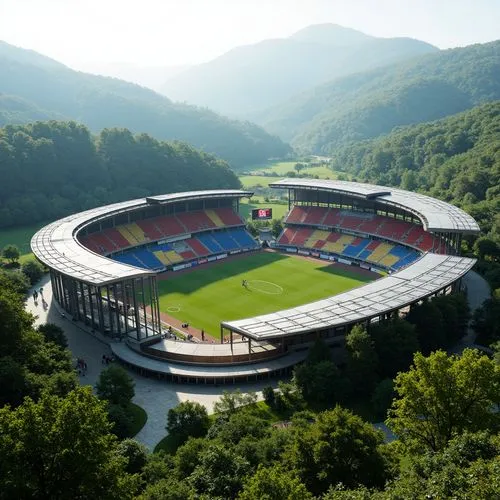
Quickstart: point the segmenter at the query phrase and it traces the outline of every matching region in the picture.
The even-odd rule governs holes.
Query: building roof
[[[428,253],[410,266],[398,272],[370,283],[332,297],[297,307],[268,314],[240,320],[221,322],[222,326],[255,340],[276,339],[328,328],[344,326],[399,309],[437,292],[465,275],[475,263],[475,259]]]
[[[117,262],[93,252],[81,244],[76,238],[78,231],[95,220],[103,219],[119,213],[128,211],[150,205],[153,198],[153,203],[169,203],[218,197],[250,197],[253,193],[248,191],[232,190],[208,190],[177,193],[133,200],[100,207],[74,214],[54,222],[40,229],[33,237],[31,241],[31,248],[36,257],[44,264],[50,268],[78,280],[95,285],[102,285],[127,278],[153,276],[156,272],[138,268]]]
[[[364,199],[372,199],[381,204],[404,209],[414,214],[420,218],[426,231],[439,232],[456,232],[478,234],[480,229],[475,219],[459,208],[440,200],[424,195],[396,188],[354,182],[334,180],[300,179],[290,178],[274,182],[269,185],[273,188],[316,190],[341,193]]]

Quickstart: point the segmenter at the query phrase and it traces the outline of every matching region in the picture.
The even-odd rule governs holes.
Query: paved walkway
[[[148,422],[135,438],[144,444],[151,450],[166,434],[166,417],[168,410],[174,407],[180,402],[189,400],[201,403],[211,412],[214,404],[219,398],[223,390],[234,390],[239,387],[246,392],[256,391],[260,399],[263,387],[277,383],[270,381],[250,384],[215,386],[175,384],[141,376],[133,371],[129,371],[130,376],[135,380],[135,395],[133,402],[144,408],[148,415]],[[75,364],[77,358],[82,358],[87,362],[88,368],[86,376],[80,376],[80,384],[95,386],[101,371],[106,367],[101,362],[103,354],[111,355],[111,348],[98,335],[92,334],[67,318],[62,317],[58,309],[52,301],[52,289],[47,275],[35,288],[43,287],[43,296],[48,305],[45,311],[40,300],[36,306],[30,292],[25,307],[36,316],[36,325],[48,322],[55,323],[64,329]]]

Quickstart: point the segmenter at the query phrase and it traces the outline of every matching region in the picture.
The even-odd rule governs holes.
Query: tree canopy
[[[415,353],[414,364],[409,371],[398,374],[395,380],[395,390],[398,397],[394,400],[388,423],[391,428],[408,447],[426,448],[432,451],[444,450],[450,440],[466,431],[473,432],[485,429],[496,429],[500,422],[498,413],[493,412],[493,408],[500,402],[500,367],[487,357],[472,349],[465,349],[461,356],[448,356],[444,351],[437,351],[426,357],[419,353]]]
[[[127,129],[103,129],[97,137],[93,137],[87,128],[74,122],[57,122],[53,121],[21,126],[8,125],[0,131],[0,228],[56,219],[67,214],[114,202],[156,194],[198,189],[224,188],[240,188],[239,180],[224,161],[179,142],[168,143],[159,141],[145,134],[135,136]]]

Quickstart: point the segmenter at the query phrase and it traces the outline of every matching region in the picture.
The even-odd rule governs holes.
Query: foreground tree
[[[429,498],[436,499],[455,498],[477,500],[498,498],[498,493],[500,489],[500,440],[498,436],[492,436],[484,432],[472,434],[465,433],[452,439],[444,450],[436,453],[430,452],[423,455],[417,455],[410,458],[397,480],[387,485],[383,498],[398,499],[415,498]]]
[[[381,487],[390,475],[392,466],[381,446],[384,440],[382,433],[347,410],[337,406],[334,410],[321,412],[313,424],[296,429],[294,440],[285,455],[285,461],[294,469],[298,471],[299,476],[312,493],[318,495],[327,491],[330,485],[341,483],[348,487],[353,487],[359,484],[363,484],[370,487]]]
[[[250,466],[247,461],[233,451],[222,444],[217,443],[210,446],[206,451],[201,454],[199,464],[190,476],[189,480],[198,493],[205,494],[210,498],[219,498],[230,499],[235,497],[242,487],[245,478],[250,471]]]
[[[34,260],[30,260],[23,264],[21,270],[24,275],[26,275],[29,280],[31,285],[35,284],[42,278],[44,274],[44,270],[42,265],[38,261]]]
[[[68,347],[67,339],[63,329],[57,325],[52,323],[47,323],[41,325],[37,328],[38,332],[42,333],[47,341],[53,342],[63,348]]]
[[[427,357],[418,352],[414,358],[414,364],[409,371],[398,375],[395,380],[395,388],[398,398],[394,402],[389,414],[388,424],[404,443],[413,448],[422,449],[422,447],[435,451],[442,450],[452,438],[466,431],[474,432],[484,429],[498,429],[499,415],[491,410],[500,402],[500,367],[487,357],[472,349],[466,349],[461,356],[448,356],[444,351],[438,351]]]
[[[0,498],[54,498],[63,499],[86,498],[132,498],[137,486],[137,478],[125,472],[126,460],[118,452],[116,439],[110,432],[110,425],[107,419],[105,404],[93,396],[90,387],[80,387],[62,398],[46,394],[36,403],[29,398],[15,410],[5,407],[0,410],[0,475],[2,482]]]
[[[189,437],[200,437],[205,435],[209,426],[209,420],[207,411],[205,407],[197,402],[185,401],[168,411],[167,424],[166,429],[168,433],[177,436],[181,442],[186,440]]]
[[[11,244],[4,247],[2,253],[3,257],[8,260],[11,264],[13,264],[19,260],[20,254],[19,250],[17,246]]]
[[[244,487],[238,497],[239,500],[312,500],[313,496],[307,489],[294,472],[287,470],[282,465],[276,465],[272,467],[260,467],[254,475],[246,482]]]
[[[375,350],[373,341],[370,335],[359,325],[355,325],[346,337],[347,359],[347,373],[352,386],[352,389],[355,394],[367,395],[371,393],[377,381],[378,356]]]
[[[108,401],[112,404],[125,406],[131,401],[135,394],[135,383],[128,373],[120,366],[112,363],[109,367],[102,371],[96,386],[97,393],[100,398]]]

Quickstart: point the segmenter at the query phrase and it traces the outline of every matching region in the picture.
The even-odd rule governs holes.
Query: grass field
[[[315,261],[269,252],[263,252],[242,258],[233,259],[212,265],[199,267],[195,271],[178,275],[172,274],[165,280],[159,282],[160,310],[178,319],[184,321],[217,337],[220,333],[220,322],[224,320],[233,320],[256,315],[269,313],[286,308],[292,307],[340,293],[372,280],[336,265],[321,261]],[[248,281],[248,290],[241,285],[244,279]]]
[[[294,167],[297,162],[293,161],[288,162],[272,162],[264,164],[255,165],[246,169],[246,172],[251,172],[252,176],[239,176],[243,184],[254,185],[256,184],[249,184],[253,181],[248,177],[255,177],[259,180],[257,182],[265,186],[270,182],[277,180],[276,178],[263,176],[259,176],[259,173],[265,172],[279,178],[285,177],[287,173],[291,171],[295,171]],[[335,179],[338,177],[338,173],[324,165],[305,168],[299,172],[302,174],[318,175],[322,179]]]
[[[242,217],[247,220],[251,220],[251,213],[252,209],[261,208],[272,208],[273,212],[273,219],[279,219],[283,218],[288,210],[288,203],[281,204],[283,203],[264,202],[263,197],[255,197],[251,200],[260,200],[257,202],[248,203],[247,200],[243,200],[240,204],[240,208],[239,212]]]

